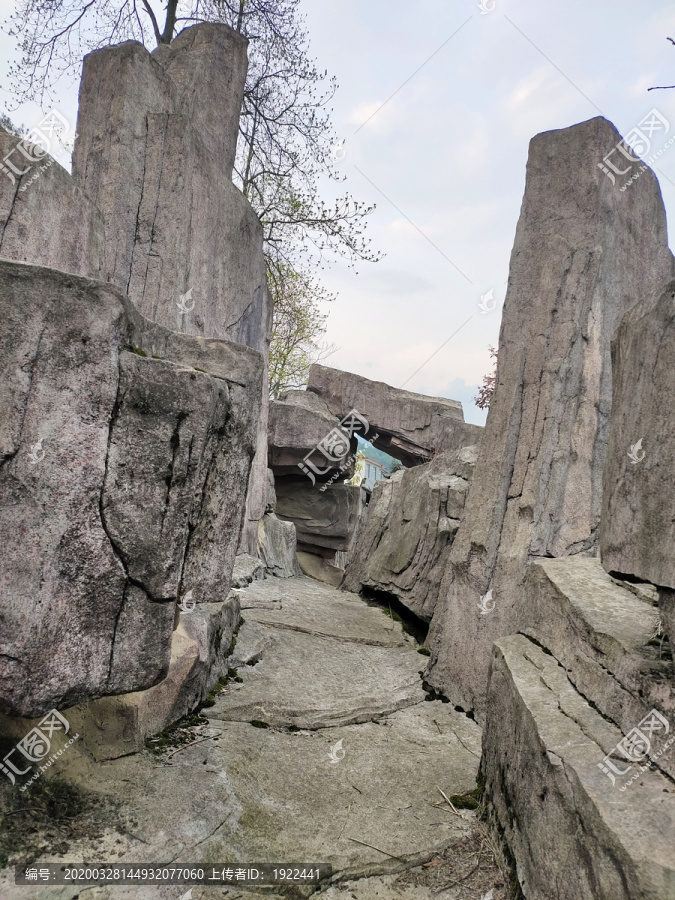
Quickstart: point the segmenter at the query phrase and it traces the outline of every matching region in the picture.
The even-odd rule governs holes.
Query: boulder
[[[0,127],[0,257],[49,267],[79,275],[101,279],[104,267],[104,224],[102,216],[69,173],[51,156],[44,152],[47,145],[56,153],[58,146],[56,133],[51,135],[44,125],[40,131],[46,139],[37,145],[10,134]]]
[[[165,679],[169,668],[176,597],[190,594],[195,603],[223,602],[227,595],[240,530],[257,424],[263,369],[263,355],[233,343],[172,333],[142,317],[115,286],[23,263],[0,262],[3,377],[0,381],[0,537],[6,554],[0,580],[3,611],[0,639],[0,708],[14,715],[33,716],[107,695],[143,690]]]
[[[438,595],[438,590],[447,562],[447,555],[458,527],[466,495],[477,457],[477,448],[473,446],[439,454],[432,462],[394,473],[390,478],[377,482],[368,507],[360,523],[345,574],[344,589],[355,592],[367,587],[395,595],[406,607],[427,623],[431,620]]]
[[[602,117],[569,128],[540,134],[531,141],[524,198],[516,233],[500,335],[497,379],[479,457],[431,625],[429,682],[465,708],[474,709],[480,720],[483,716],[491,645],[499,636],[520,631],[524,576],[529,560],[536,556],[560,557],[580,553],[596,555],[602,496],[602,473],[607,451],[611,397],[610,341],[626,311],[664,282],[672,270],[663,204],[657,180],[649,168],[624,193],[615,187],[596,164],[621,138],[615,128]]]
[[[291,522],[296,526],[298,549],[312,552],[314,548],[321,555],[333,560],[336,550],[349,550],[363,509],[363,493],[360,487],[338,483],[330,485],[323,491],[312,485],[305,477],[286,476],[276,479],[277,515],[282,520]]]
[[[123,288],[144,316],[178,332],[233,340],[259,351],[268,359],[273,304],[267,287],[261,224],[249,203],[231,180],[247,66],[246,39],[223,23],[203,23],[185,29],[168,45],[161,45],[152,53],[133,40],[85,56],[79,100],[78,132],[73,159],[73,176],[103,213],[106,236],[105,279]],[[267,458],[267,380],[261,391],[254,461],[251,467],[239,553],[257,554],[258,523],[264,514]]]
[[[236,556],[232,573],[231,584],[232,589],[237,590],[243,589],[256,580],[264,578],[265,574],[264,565],[257,556],[251,556],[247,554],[240,554]]]
[[[618,575],[649,582],[675,591],[675,482],[675,419],[669,409],[669,399],[675,389],[675,373],[672,362],[675,357],[675,281],[671,281],[652,296],[646,296],[624,317],[612,343],[613,396],[608,455],[604,472],[603,512],[600,529],[600,548],[604,569]]]
[[[156,685],[146,690],[97,700],[70,708],[66,714],[71,727],[82,735],[83,747],[97,760],[111,760],[142,750],[148,737],[162,731],[169,725],[193,711],[217,683],[220,676],[225,674],[235,631],[240,621],[239,599],[232,597],[226,601],[216,604],[202,604],[181,613],[179,623],[172,635],[170,664],[166,677]],[[26,733],[34,723],[24,719],[17,719],[12,724],[12,734]]]
[[[570,683],[566,671],[554,656],[523,635],[514,635],[497,640],[493,652],[481,770],[485,786],[485,812],[495,834],[508,845],[524,896],[530,900],[549,900],[552,896],[573,900],[666,900],[675,895],[675,792],[671,781],[659,769],[642,762],[641,744],[625,744],[636,756],[632,764],[616,748],[624,738],[622,731],[600,714],[589,700]],[[672,734],[665,740],[663,722],[635,720],[631,726],[658,727],[651,737],[653,751],[673,754]],[[606,764],[608,760],[624,775],[614,774]]]
[[[301,474],[298,468],[319,444],[337,431],[342,453],[336,451],[335,455],[343,459],[348,454],[350,447],[350,435],[339,427],[339,419],[331,413],[323,400],[311,392],[294,390],[285,392],[279,399],[270,402],[268,425],[269,466],[276,476]],[[320,482],[331,478],[339,462],[325,457],[319,452],[315,452],[310,458],[319,469],[330,469],[322,476],[315,472],[316,480]]]
[[[437,398],[406,391],[347,372],[315,364],[311,366],[307,391],[315,393],[325,401],[331,414],[341,419],[354,409],[367,421],[368,429],[360,432],[361,436],[372,442],[374,446],[398,459],[406,466],[413,466],[427,461],[437,453],[446,450],[454,450],[479,442],[483,427],[465,423],[461,403],[444,398]]]
[[[295,525],[290,522],[282,521],[273,513],[266,513],[258,523],[259,556],[268,574],[284,578],[300,575],[301,571],[296,554],[297,537]]]
[[[334,587],[339,587],[345,574],[344,569],[330,562],[322,556],[305,551],[299,551],[297,554],[297,559],[302,573],[316,580]]]

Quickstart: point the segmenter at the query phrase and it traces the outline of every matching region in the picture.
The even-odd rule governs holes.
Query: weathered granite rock
[[[176,96],[182,112],[189,116],[194,127],[199,132],[207,151],[217,159],[224,175],[231,180],[239,131],[239,122],[248,67],[246,47],[249,42],[242,34],[222,24],[214,23],[204,23],[183,29],[169,44],[160,44],[151,55],[171,79],[176,88]],[[214,109],[218,109],[218,115],[214,115]]]
[[[280,519],[294,523],[297,532],[298,548],[312,552],[313,548],[326,551],[324,555],[333,559],[335,550],[349,550],[363,507],[363,495],[360,487],[338,483],[330,485],[323,491],[312,485],[310,481],[302,476],[286,476],[276,479],[277,514]]]
[[[220,604],[201,604],[180,616],[180,621],[172,636],[170,663],[166,678],[147,690],[103,698],[71,708],[65,713],[72,729],[80,733],[83,747],[97,760],[114,759],[143,749],[145,739],[157,733],[195,709],[226,671],[234,633],[240,621],[239,598],[233,597]],[[38,722],[19,718],[12,721],[12,734],[20,737]]]
[[[643,293],[644,298],[624,317],[612,343],[613,396],[608,456],[604,473],[603,511],[600,532],[601,557],[606,570],[675,590],[675,488],[673,476],[675,469],[675,419],[670,412],[670,399],[675,389],[675,375],[672,362],[675,357],[675,280],[651,296]]]
[[[400,460],[406,466],[413,466],[428,461],[436,453],[446,450],[454,450],[478,442],[483,431],[482,427],[465,423],[461,403],[450,399],[430,397],[406,391],[347,372],[315,364],[311,366],[307,391],[316,394],[324,400],[332,414],[341,419],[353,409],[366,419],[369,426],[367,433],[359,432],[376,447]]]
[[[96,51],[85,58],[81,87],[77,138],[73,160],[73,175],[102,211],[106,230],[105,278],[124,289],[144,316],[177,331],[232,340],[262,352],[267,360],[271,330],[272,304],[266,281],[261,225],[247,200],[231,181],[247,66],[245,37],[223,24],[203,23],[183,30],[169,45],[162,45],[151,54],[140,44],[132,41]],[[255,454],[250,474],[239,552],[256,554],[258,523],[264,514],[267,455],[267,388],[263,386]]]
[[[292,522],[281,521],[274,513],[266,513],[258,524],[259,556],[265,567],[266,572],[277,577],[285,578],[300,575],[301,571],[296,554],[297,538],[295,526]]]
[[[491,645],[497,637],[520,630],[524,572],[529,558],[596,552],[602,495],[602,472],[606,456],[611,398],[610,340],[627,309],[664,282],[672,269],[663,204],[656,179],[649,169],[624,193],[615,188],[595,164],[621,139],[618,133],[606,119],[596,118],[570,128],[540,134],[531,141],[525,193],[511,259],[511,269],[500,334],[497,380],[479,457],[431,626],[429,682],[466,708],[475,708],[482,719]]]
[[[50,156],[44,154],[43,148],[13,136],[0,127],[0,257],[45,266],[88,277],[101,278],[104,266],[104,226],[102,216],[69,173]],[[56,136],[48,143],[56,145]]]
[[[3,377],[0,382],[0,539],[6,555],[0,578],[3,614],[0,679],[1,707],[12,714],[30,716],[102,696],[142,690],[160,682],[168,673],[176,596],[191,591],[194,602],[219,602],[226,598],[239,534],[257,421],[263,362],[261,354],[228,341],[213,341],[172,333],[143,319],[116,287],[23,263],[0,262]]]
[[[297,556],[298,562],[302,573],[316,580],[330,585],[334,587],[339,587],[342,582],[345,573],[343,569],[322,556],[305,551],[298,551]]]
[[[84,59],[72,176],[103,214],[106,236],[106,279],[124,289],[143,315],[174,330],[211,337],[228,338],[263,352],[270,334],[271,304],[266,282],[261,225],[248,202],[231,181],[238,118],[246,72],[246,40],[223,24],[204,23],[187,29],[153,55],[134,40],[92,52]]]
[[[668,636],[670,645],[671,651],[675,650],[675,592],[662,588],[659,592],[659,605],[663,629]]]
[[[465,447],[458,451],[447,451],[439,455],[430,463],[394,473],[391,477],[376,484],[367,510],[362,518],[353,545],[343,587],[356,593],[364,586],[393,594],[408,608],[425,621],[431,621],[447,561],[447,555],[458,527],[466,495],[477,457],[477,447]]]
[[[569,680],[582,696],[592,701],[597,710],[627,735],[654,708],[675,726],[675,683],[672,660],[655,639],[659,615],[657,610],[611,580],[597,559],[572,557],[533,561],[528,569],[522,631],[550,652],[564,669]],[[663,755],[655,765],[675,779],[675,753]]]
[[[672,781],[653,768],[630,763],[614,750],[624,734],[574,689],[563,666],[523,634],[499,639],[493,650],[481,773],[484,778],[488,820],[510,848],[524,896],[530,900],[563,897],[567,900],[667,900],[675,895],[675,792]],[[625,773],[612,783],[600,766],[613,750],[615,766]],[[660,736],[652,736],[652,747],[672,754],[675,750]],[[635,774],[637,781],[624,787]]]
[[[350,442],[348,433],[339,427],[339,419],[329,411],[325,402],[315,394],[308,391],[291,390],[286,392],[277,400],[271,401],[269,410],[268,431],[269,465],[276,476],[299,474],[298,465],[303,463],[305,457],[322,441],[336,429],[343,438],[342,447],[348,450]],[[318,453],[316,453],[316,467],[321,469],[330,467],[330,460]],[[316,475],[317,482],[326,481],[334,472],[333,469],[324,476]],[[348,472],[344,477],[350,477]]]
[[[264,578],[265,572],[264,565],[257,556],[251,556],[247,554],[238,554],[235,559],[231,580],[231,588],[238,590],[247,587],[252,581]]]

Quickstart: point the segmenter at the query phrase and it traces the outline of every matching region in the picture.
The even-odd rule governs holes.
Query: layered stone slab
[[[314,364],[310,370],[307,390],[316,394],[326,402],[331,413],[340,419],[355,408],[367,421],[371,429],[363,436],[378,448],[400,460],[406,466],[414,466],[427,461],[434,455],[445,450],[456,450],[463,446],[479,442],[483,428],[465,422],[461,403],[449,399],[431,397],[395,388],[389,385],[336,369]]]
[[[287,391],[280,398],[270,403],[268,426],[269,465],[276,476],[300,474],[298,467],[316,447],[336,430],[343,440],[341,446],[348,451],[350,440],[347,432],[339,428],[339,418],[330,412],[325,402],[317,395],[308,391]],[[316,452],[316,468],[323,469],[329,467],[329,461]],[[320,482],[328,479],[333,474],[331,470],[324,477],[315,473],[316,480]]]
[[[336,550],[349,551],[363,508],[363,493],[360,487],[338,483],[332,484],[323,491],[301,475],[284,477],[276,479],[277,514],[280,519],[294,523],[297,533],[298,549],[307,550],[333,559]]]
[[[493,650],[481,773],[485,780],[488,819],[507,844],[515,860],[522,892],[528,900],[548,900],[552,896],[563,896],[568,900],[667,900],[675,894],[675,785],[657,769],[630,763],[614,749],[625,735],[576,691],[565,670],[552,655],[521,634],[499,639]],[[652,736],[652,755],[675,753],[675,746],[669,746],[662,731]],[[625,774],[608,778],[602,763],[614,752],[614,765]]]
[[[168,675],[176,598],[190,593],[195,603],[220,602],[227,597],[254,445],[264,358],[247,347],[172,333],[142,319],[123,293],[112,286],[41,267],[0,262],[0,300],[4,325],[2,355],[4,376],[0,381],[0,497],[0,534],[6,557],[0,579],[3,603],[1,689],[3,709],[17,715],[34,716],[90,699],[149,688]]]
[[[658,289],[672,274],[673,258],[668,248],[665,213],[658,183],[649,168],[624,193],[611,183],[597,164],[620,140],[619,132],[602,117],[569,128],[537,135],[530,143],[525,192],[510,264],[509,284],[503,311],[496,385],[479,457],[432,622],[429,645],[432,653],[428,679],[456,702],[483,717],[491,644],[500,636],[518,631],[525,621],[521,610],[526,567],[532,558],[596,553],[602,500],[602,474],[607,452],[611,395],[610,341],[625,313],[643,297]]]
[[[658,610],[615,583],[605,572],[598,559],[575,558],[533,561],[527,573],[523,632],[548,649],[564,668],[570,681],[583,696],[592,700],[599,712],[627,733],[654,708],[675,725],[675,683],[671,654],[655,641],[659,616]],[[658,766],[675,779],[675,752],[659,760]]]

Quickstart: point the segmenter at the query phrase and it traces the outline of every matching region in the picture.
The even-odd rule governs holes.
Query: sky
[[[339,297],[329,305],[327,341],[338,346],[326,364],[417,392],[462,401],[467,421],[483,424],[486,415],[471,402],[483,377],[491,368],[488,346],[497,344],[510,256],[523,193],[529,140],[535,135],[604,114],[624,135],[656,108],[675,135],[675,91],[646,91],[649,86],[675,84],[675,47],[666,38],[675,35],[675,5],[662,0],[583,2],[576,0],[481,0],[427,0],[301,0],[318,66],[336,76],[340,87],[332,102],[334,127],[342,143],[334,150],[345,183],[322,185],[327,197],[347,191],[360,201],[377,204],[367,229],[373,248],[384,255],[380,263],[359,263],[354,271],[340,259],[321,272],[322,283]],[[670,222],[675,221],[675,143],[659,162],[656,170]],[[0,34],[0,106],[11,100],[5,72],[16,51],[11,38]],[[71,122],[76,118],[77,84],[62,92],[57,107]],[[38,109],[22,107],[11,114],[15,121],[32,124]],[[13,0],[0,0],[0,19],[14,8]]]

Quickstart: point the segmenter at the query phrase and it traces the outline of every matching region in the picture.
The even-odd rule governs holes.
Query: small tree
[[[320,341],[325,332],[327,315],[320,312],[319,299],[333,299],[307,275],[297,272],[288,264],[282,262],[268,266],[268,278],[274,297],[273,329],[270,350],[270,398],[276,398],[285,390],[304,387],[307,383],[309,368],[312,364],[326,359],[336,348]]]
[[[489,346],[490,357],[494,360],[492,373],[484,375],[483,380],[483,384],[479,387],[478,394],[473,398],[477,407],[481,409],[489,409],[490,404],[496,385],[496,376],[498,351],[494,347]]]

